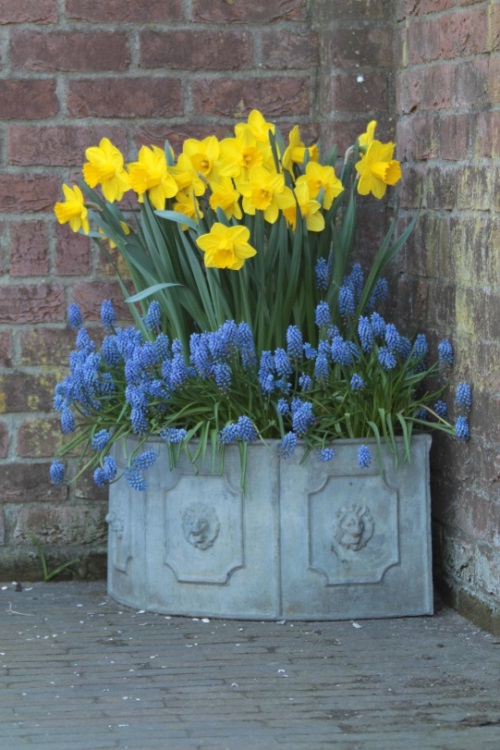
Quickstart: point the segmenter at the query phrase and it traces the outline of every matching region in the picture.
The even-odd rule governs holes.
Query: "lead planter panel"
[[[110,487],[108,585],[110,595],[128,606],[169,614],[253,618],[334,619],[432,614],[429,472],[430,437],[420,436],[412,440],[412,461],[395,467],[393,457],[384,452],[382,474],[376,466],[361,470],[356,463],[360,441],[336,441],[334,460],[322,463],[311,455],[302,464],[300,450],[293,459],[279,459],[276,445],[249,444],[245,494],[240,487],[240,451],[233,446],[226,450],[223,473],[212,475],[207,465],[196,474],[184,454],[175,469],[170,471],[166,446],[154,443],[160,457],[147,473],[148,489],[144,494],[130,489],[123,480]],[[134,443],[129,441],[127,451],[133,451]],[[119,464],[121,449],[115,451]]]

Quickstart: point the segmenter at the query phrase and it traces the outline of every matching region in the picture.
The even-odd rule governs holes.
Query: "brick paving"
[[[500,746],[500,639],[480,630],[449,609],[440,607],[434,617],[334,622],[264,622],[170,617],[127,609],[108,598],[104,582],[26,584],[21,592],[9,583],[0,589],[0,750],[114,750],[246,750],[271,748],[357,750],[498,750]]]

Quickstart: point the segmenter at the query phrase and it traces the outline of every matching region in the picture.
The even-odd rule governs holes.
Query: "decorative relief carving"
[[[353,504],[350,507],[344,506],[337,512],[333,525],[333,534],[332,549],[342,560],[342,554],[339,554],[339,547],[352,552],[358,552],[366,546],[372,537],[374,532],[374,522],[372,514],[367,506],[361,506]]]
[[[218,536],[220,528],[220,522],[214,508],[202,503],[195,503],[186,508],[182,516],[182,529],[186,540],[197,549],[206,550],[212,547]]]
[[[124,525],[124,521],[123,516],[118,517],[114,511],[111,511],[106,515],[105,520],[109,525],[109,529],[115,533],[119,539],[123,539]]]

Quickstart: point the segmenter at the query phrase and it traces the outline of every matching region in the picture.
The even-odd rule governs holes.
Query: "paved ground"
[[[18,592],[11,583],[0,589],[0,750],[111,750],[115,748],[135,750],[242,750],[260,748],[363,750],[469,750],[498,750],[500,746],[500,640],[481,631],[450,610],[441,607],[434,617],[352,622],[310,623],[210,620],[161,616],[125,609],[108,598],[104,583],[35,583]]]

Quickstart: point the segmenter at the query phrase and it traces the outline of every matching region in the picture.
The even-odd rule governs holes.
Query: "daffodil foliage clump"
[[[376,141],[373,121],[338,166],[335,148],[322,163],[316,145],[304,146],[297,126],[291,131],[287,145],[276,128],[255,111],[226,139],[187,140],[177,158],[167,143],[165,149],[141,147],[137,160],[125,166],[122,154],[106,139],[87,150],[81,186],[63,186],[65,201],[55,204],[57,220],[93,237],[110,260],[109,245],[118,247],[136,291],[129,300],[136,325],[119,327],[111,301],[104,301],[101,316],[106,335],[98,347],[74,304],[69,309],[69,324],[76,329],[76,347],[70,356],[70,374],[56,387],[55,408],[61,413],[61,429],[69,437],[60,457],[81,448],[82,471],[91,468],[100,487],[120,477],[111,449],[115,442],[133,434],[138,445],[123,474],[133,488],[145,489],[144,472],[156,458],[156,450],[146,444],[152,436],[167,443],[173,464],[184,449],[194,463],[210,451],[213,469],[222,462],[225,446],[235,442],[240,447],[244,480],[248,442],[277,440],[281,457],[290,457],[299,444],[325,461],[333,459],[337,438],[374,438],[379,449],[383,442],[397,455],[396,436],[402,435],[407,458],[413,429],[435,429],[469,439],[467,416],[471,403],[470,386],[461,382],[456,392],[455,423],[449,422],[440,376],[446,376],[454,358],[450,342],[442,341],[433,359],[423,333],[408,338],[377,311],[389,292],[382,273],[412,230],[414,221],[396,238],[394,220],[369,269],[352,262],[357,193],[381,198],[402,177],[399,162],[393,159],[394,144]],[[58,458],[50,468],[53,482],[64,482],[65,468]],[[128,191],[137,195],[137,210],[119,208],[119,203]],[[359,447],[359,466],[368,467],[373,459],[368,445]]]

